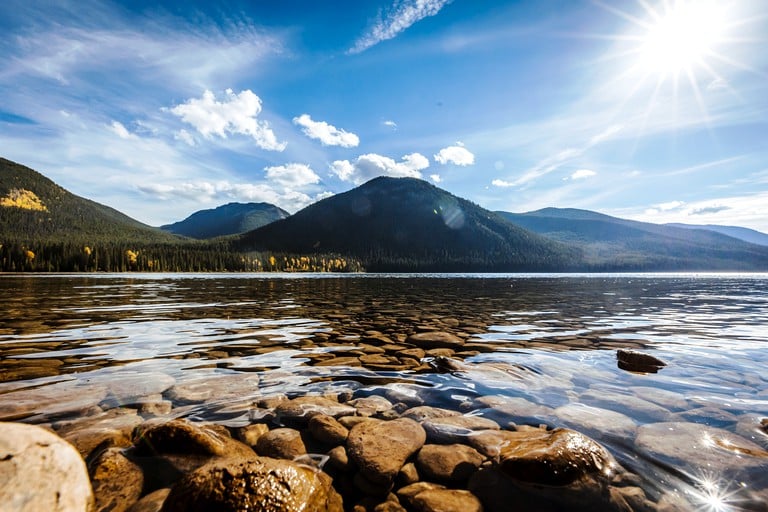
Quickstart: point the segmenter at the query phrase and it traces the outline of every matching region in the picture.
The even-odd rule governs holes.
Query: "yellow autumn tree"
[[[139,251],[133,251],[129,249],[125,251],[125,255],[130,265],[135,265],[137,264],[137,260],[139,253]]]
[[[28,263],[32,262],[35,258],[35,254],[34,252],[30,250],[26,250],[25,253],[25,257]]]
[[[0,199],[0,206],[7,207],[12,207],[29,210],[38,211],[48,211],[47,207],[42,202],[38,196],[34,192],[24,189],[11,189],[8,194]]]
[[[92,250],[89,246],[85,246],[83,249],[83,253],[87,256],[89,256],[92,254]]]

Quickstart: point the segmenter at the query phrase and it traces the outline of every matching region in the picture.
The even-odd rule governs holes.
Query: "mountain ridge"
[[[244,233],[289,216],[288,212],[272,204],[264,202],[254,203],[231,202],[214,208],[196,211],[181,221],[160,226],[162,230],[172,233],[199,239],[206,239]]]

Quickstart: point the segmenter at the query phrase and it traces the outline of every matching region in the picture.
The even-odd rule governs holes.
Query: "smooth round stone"
[[[670,412],[665,408],[657,404],[642,399],[630,394],[624,394],[602,389],[591,389],[580,395],[579,400],[584,403],[590,405],[607,408],[627,414],[634,418],[638,418],[645,421],[667,421],[670,417]]]
[[[501,428],[495,421],[479,416],[450,416],[439,418],[431,418],[423,421],[422,426],[427,434],[429,442],[446,444],[455,443],[464,443],[474,432],[482,430],[497,430]]]
[[[316,396],[303,396],[279,403],[275,408],[275,413],[278,419],[293,421],[300,423],[306,424],[312,416],[322,414],[336,418],[355,415],[356,409],[350,405],[342,404],[324,397]]]
[[[118,372],[108,375],[107,385],[109,389],[110,397],[115,400],[120,404],[132,403],[136,400],[151,395],[160,394],[172,387],[175,383],[175,379],[167,374],[155,372],[151,373],[131,372]]]
[[[35,512],[40,511],[63,512],[79,512],[90,510],[93,505],[93,493],[85,463],[78,452],[67,442],[43,428],[31,425],[12,423],[0,423],[0,505],[5,510],[16,512]]]
[[[288,428],[277,428],[266,433],[259,438],[255,448],[256,452],[260,455],[280,459],[286,459],[291,460],[307,453],[305,445],[300,432],[296,430]]]
[[[69,381],[32,389],[25,389],[4,394],[0,396],[0,420],[13,420],[25,418],[37,414],[43,414],[48,417],[85,415],[87,411],[96,407],[103,401],[107,394],[108,390],[106,386],[101,384],[79,384],[73,381]]]
[[[217,456],[254,456],[253,450],[243,443],[231,438],[226,429],[212,425],[201,425],[182,419],[175,420],[149,420],[135,429],[133,436],[136,453],[140,456],[160,454],[171,454]]]
[[[376,484],[389,485],[410,456],[420,449],[426,441],[426,434],[423,428],[416,422],[407,418],[403,418],[390,421],[371,421],[358,424],[350,430],[346,446],[350,460],[354,462],[362,475],[367,479]]]
[[[746,471],[752,473],[753,477],[760,473],[759,481],[768,485],[768,452],[763,447],[729,431],[700,424],[684,422],[668,422],[643,425],[638,430],[635,446],[638,451],[653,458],[672,463],[678,466],[698,468],[714,468],[726,474],[740,474]]]
[[[291,461],[259,457],[248,459],[227,459],[209,463],[181,479],[172,489],[163,505],[162,512],[205,512],[213,510],[224,512],[250,510],[273,512],[343,512],[342,499],[332,486],[330,478],[325,473]]]
[[[464,444],[441,445],[427,444],[420,449],[416,461],[418,472],[424,478],[430,481],[456,483],[465,481],[478,469],[485,459],[478,451]]]
[[[624,415],[614,411],[593,407],[578,403],[572,403],[553,410],[553,414],[567,425],[578,430],[586,431],[599,438],[603,436],[621,439],[630,439],[634,437],[636,429],[635,421]]]
[[[410,335],[406,340],[406,344],[411,344],[423,349],[444,348],[449,348],[454,349],[462,347],[466,340],[448,332],[438,331],[429,331]]]
[[[680,393],[659,388],[642,386],[630,387],[629,392],[644,400],[655,403],[672,411],[679,410],[684,410],[689,407],[688,402],[684,396]]]
[[[387,399],[378,395],[372,395],[367,397],[357,398],[346,402],[346,404],[352,406],[357,410],[357,414],[363,416],[371,416],[392,409],[393,404]]]
[[[167,395],[171,400],[181,403],[197,403],[212,400],[224,402],[234,399],[241,399],[257,395],[259,390],[259,376],[254,374],[237,374],[233,375],[219,374],[211,374],[207,376],[175,383],[173,387],[168,390]]]
[[[138,501],[142,493],[144,482],[143,472],[139,466],[127,458],[119,448],[110,448],[98,455],[90,464],[89,471],[95,499],[96,511],[124,512],[133,504]]]
[[[518,481],[540,485],[563,486],[582,480],[599,478],[608,479],[622,469],[606,449],[592,439],[578,432],[569,429],[559,428],[551,431],[540,430],[511,432],[509,438],[514,440],[500,449],[499,464],[502,472]]]
[[[269,432],[269,427],[263,423],[255,423],[250,425],[238,428],[236,431],[236,437],[241,441],[251,447],[256,446],[259,438]]]
[[[490,395],[492,396],[480,397],[474,400],[473,407],[478,408],[485,408],[488,410],[483,411],[484,416],[496,419],[503,422],[526,423],[536,423],[545,422],[551,418],[553,411],[551,408],[539,405],[521,397],[509,397],[498,395]]]
[[[411,499],[412,507],[418,512],[483,512],[483,506],[479,499],[470,492],[465,490],[441,489],[426,490],[418,494]]]
[[[421,422],[429,419],[460,416],[462,414],[457,411],[435,407],[429,406],[419,406],[408,409],[400,416],[404,418],[409,418],[415,421]]]
[[[132,409],[121,408],[108,411],[104,413],[71,421],[61,422],[54,424],[58,434],[74,446],[86,460],[94,450],[112,447],[126,447],[131,445],[131,434],[134,428],[142,423],[143,419]]]
[[[323,415],[316,415],[310,419],[308,427],[310,433],[315,439],[323,443],[333,446],[344,444],[349,434],[349,430],[331,416]]]

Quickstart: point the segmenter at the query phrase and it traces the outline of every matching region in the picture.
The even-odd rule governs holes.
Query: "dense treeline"
[[[105,243],[90,245],[67,242],[56,242],[31,244],[18,242],[0,243],[0,272],[155,272],[256,272],[263,271],[286,272],[359,272],[364,270],[359,261],[334,254],[298,255],[283,253],[240,253],[232,251],[226,243],[147,244]]]

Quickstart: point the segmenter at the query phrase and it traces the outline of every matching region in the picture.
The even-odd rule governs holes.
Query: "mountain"
[[[519,226],[558,241],[575,245],[583,251],[588,268],[595,270],[626,270],[631,271],[658,270],[768,270],[768,248],[745,242],[736,238],[712,231],[691,229],[626,220],[586,210],[550,208],[524,213],[496,212],[507,220]]]
[[[244,233],[281,219],[285,218],[290,214],[280,208],[268,203],[231,203],[212,209],[202,210],[194,213],[182,221],[162,226],[161,229],[168,232],[198,239],[206,239],[227,235]]]
[[[508,222],[498,215],[419,179],[379,177],[347,192],[330,197],[311,205],[291,216],[244,234],[236,244],[241,250],[261,250],[300,253],[328,252],[354,256],[370,271],[534,271],[567,269],[579,262],[581,256],[578,250],[542,237]]]
[[[668,223],[667,226],[690,229],[700,229],[714,231],[747,242],[759,245],[768,246],[768,234],[762,232],[747,228],[735,226],[707,225],[698,225],[678,223]]]
[[[19,240],[27,243],[40,242],[92,243],[99,241],[134,240],[155,243],[175,243],[179,241],[178,237],[139,222],[112,208],[72,194],[41,174],[29,168],[0,157],[0,241]]]

